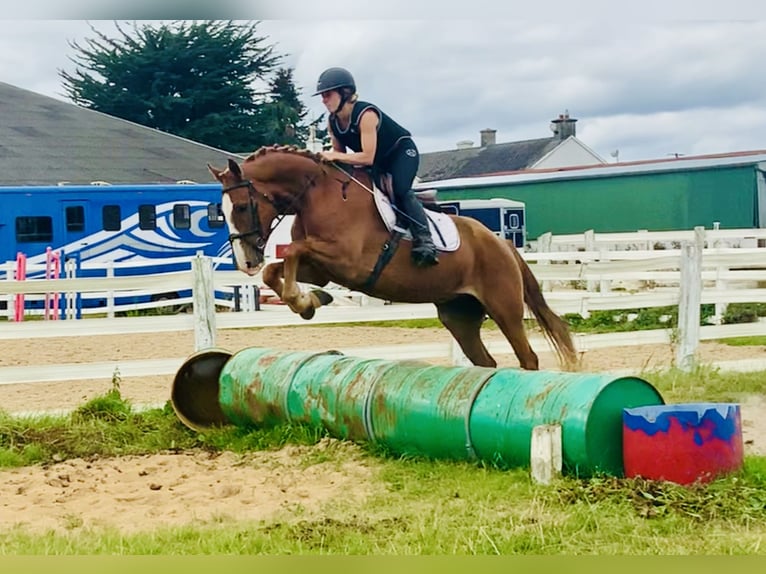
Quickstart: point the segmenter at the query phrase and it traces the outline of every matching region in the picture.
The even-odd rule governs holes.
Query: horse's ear
[[[242,175],[240,167],[235,160],[234,160],[230,158],[228,160],[228,167],[231,173],[235,174],[240,180],[242,177]]]
[[[222,171],[214,167],[210,164],[208,162],[207,167],[210,172],[216,180],[221,181],[221,175]]]

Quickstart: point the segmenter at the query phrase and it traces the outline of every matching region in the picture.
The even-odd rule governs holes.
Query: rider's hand
[[[339,159],[341,154],[340,153],[334,150],[327,150],[329,151],[324,151],[320,152],[320,153],[323,158],[324,159],[328,161],[335,161]]]

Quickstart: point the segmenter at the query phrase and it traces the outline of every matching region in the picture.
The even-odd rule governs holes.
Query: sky
[[[725,14],[719,8],[707,10],[703,0],[668,9],[663,3],[645,0],[641,11],[625,12],[610,11],[615,3],[585,2],[593,14],[571,13],[574,3],[555,0],[523,14],[477,9],[469,13],[447,0],[417,4],[388,0],[389,16],[359,4],[346,4],[344,10],[318,9],[319,3],[264,3],[255,15],[243,13],[241,18],[261,19],[258,29],[294,71],[294,77],[313,118],[325,111],[318,97],[312,97],[318,75],[329,66],[345,66],[355,75],[360,98],[374,103],[411,131],[422,153],[451,149],[462,139],[479,143],[481,129],[495,129],[498,142],[550,137],[549,122],[565,111],[577,120],[577,137],[607,162],[628,161],[690,155],[766,149],[766,15],[758,2],[731,1]],[[113,19],[131,23],[114,5],[111,11],[75,10],[68,13],[84,19],[34,19],[35,14],[21,14],[19,20],[0,20],[0,81],[65,101],[58,70],[74,71],[72,42],[95,36],[90,27],[116,37]],[[178,19],[174,14],[142,12],[155,17]],[[484,0],[473,0],[470,6],[483,7]],[[356,6],[359,18],[347,15]]]

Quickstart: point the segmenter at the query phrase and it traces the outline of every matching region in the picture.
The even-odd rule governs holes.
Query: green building
[[[525,203],[527,241],[535,240],[543,233],[564,234],[581,233],[590,229],[600,232],[630,232],[642,229],[653,231],[691,229],[698,225],[711,229],[716,221],[723,228],[751,228],[766,227],[766,150],[592,166],[543,170],[531,170],[429,182],[418,185],[418,189],[437,189],[439,200],[507,198]]]

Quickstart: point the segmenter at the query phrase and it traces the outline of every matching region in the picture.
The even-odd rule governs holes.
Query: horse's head
[[[238,268],[249,275],[257,274],[264,261],[264,248],[275,222],[279,222],[284,215],[299,213],[306,199],[308,190],[316,185],[324,172],[319,155],[292,147],[271,146],[261,148],[245,160],[241,166],[230,158],[227,169],[220,170],[208,165],[209,172],[223,185],[222,209],[230,232],[230,239]]]
[[[222,185],[222,208],[229,231],[229,238],[238,268],[249,275],[257,274],[264,262],[264,251],[270,230],[270,224],[274,217],[273,208],[267,197],[257,192],[252,182],[244,178],[239,165],[233,160],[229,158],[227,169],[220,170],[208,164],[209,171]]]

